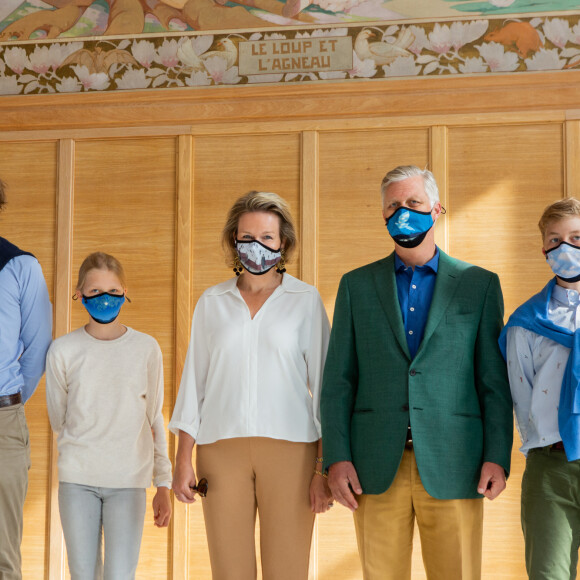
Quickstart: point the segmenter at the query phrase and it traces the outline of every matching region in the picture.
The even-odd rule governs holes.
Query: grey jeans
[[[59,482],[59,503],[60,513],[67,551],[69,568],[72,580],[126,580],[134,580],[139,557],[146,506],[146,490],[142,488],[102,488],[64,482]],[[104,567],[101,554],[101,534],[104,533]]]

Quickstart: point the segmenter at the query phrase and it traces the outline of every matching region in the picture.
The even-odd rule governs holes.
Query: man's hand
[[[490,500],[495,499],[506,487],[506,480],[504,468],[497,464],[490,462],[485,462],[482,467],[480,480],[477,489],[478,493],[482,494]]]
[[[357,509],[358,505],[353,493],[358,495],[362,494],[362,490],[354,465],[348,461],[341,461],[331,465],[328,472],[328,485],[335,499],[341,504],[349,509],[353,512]]]

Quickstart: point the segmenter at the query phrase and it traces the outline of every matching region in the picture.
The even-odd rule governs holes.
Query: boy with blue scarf
[[[539,222],[543,243],[543,252],[555,276],[541,292],[532,297],[513,313],[500,336],[500,346],[506,359],[518,430],[523,444],[520,449],[527,458],[522,484],[521,519],[525,542],[526,567],[530,580],[568,580],[576,578],[580,537],[580,200],[567,198],[547,206]]]

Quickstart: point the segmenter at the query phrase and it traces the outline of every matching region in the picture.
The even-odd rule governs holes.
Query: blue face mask
[[[405,248],[414,248],[421,244],[434,222],[430,212],[422,212],[407,208],[401,207],[395,211],[393,215],[386,219],[386,226],[390,235],[397,244]]]
[[[562,280],[568,282],[575,282],[580,281],[580,247],[562,241],[559,245],[545,252],[546,259],[555,275]]]
[[[97,322],[101,324],[108,324],[114,321],[118,316],[121,308],[125,300],[125,296],[106,293],[100,294],[88,297],[83,295],[82,302],[91,317]]]
[[[281,259],[281,248],[278,250],[274,250],[268,247],[256,240],[246,241],[240,240],[236,240],[236,249],[242,265],[249,273],[256,275],[260,275],[264,274],[273,268]]]

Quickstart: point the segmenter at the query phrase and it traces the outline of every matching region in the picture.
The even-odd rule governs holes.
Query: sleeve
[[[148,373],[148,379],[149,383],[148,388],[149,394],[148,398],[147,413],[150,424],[153,432],[154,444],[154,454],[153,485],[157,487],[162,485],[166,487],[171,487],[172,476],[171,463],[168,456],[167,445],[164,422],[162,410],[163,410],[164,389],[163,366],[162,354],[159,346],[156,342],[154,354],[150,358]]]
[[[306,360],[307,367],[309,388],[312,395],[313,413],[314,421],[319,437],[321,437],[320,412],[320,400],[322,381],[322,375],[327,353],[330,331],[330,326],[326,312],[319,293],[315,289],[313,299],[313,308],[311,314],[311,334],[309,347],[307,351]]]
[[[358,363],[356,349],[354,324],[352,314],[350,293],[347,278],[343,277],[340,283],[336,301],[332,329],[330,335],[329,347],[324,369],[320,407],[325,469],[335,462],[352,460],[350,442],[350,425],[358,384]]]
[[[507,374],[507,366],[499,349],[498,339],[503,326],[503,298],[498,276],[492,273],[486,292],[475,347],[475,379],[483,417],[484,439],[483,462],[492,462],[502,466],[507,474],[509,474],[513,441],[513,419],[512,402]]]
[[[527,432],[532,399],[534,369],[532,348],[530,332],[521,327],[514,326],[507,329],[507,339],[506,354],[508,374],[518,432],[524,445],[527,440]]]
[[[46,283],[39,263],[35,258],[26,256],[19,259],[22,266],[19,279],[20,285],[20,299],[21,321],[20,337],[23,347],[23,351],[19,361],[21,372],[24,382],[22,393],[23,402],[27,401],[33,394],[44,372],[47,351],[52,339],[52,306],[49,299]]]
[[[201,410],[205,396],[205,392],[210,359],[206,340],[207,332],[205,320],[206,299],[203,294],[195,308],[192,323],[190,342],[187,353],[179,390],[169,427],[170,431],[176,435],[181,431],[188,433],[195,441],[199,430],[201,415]]]
[[[64,426],[67,406],[68,388],[64,363],[59,355],[56,343],[49,349],[46,360],[46,393],[47,409],[50,423],[53,431],[58,434]]]

